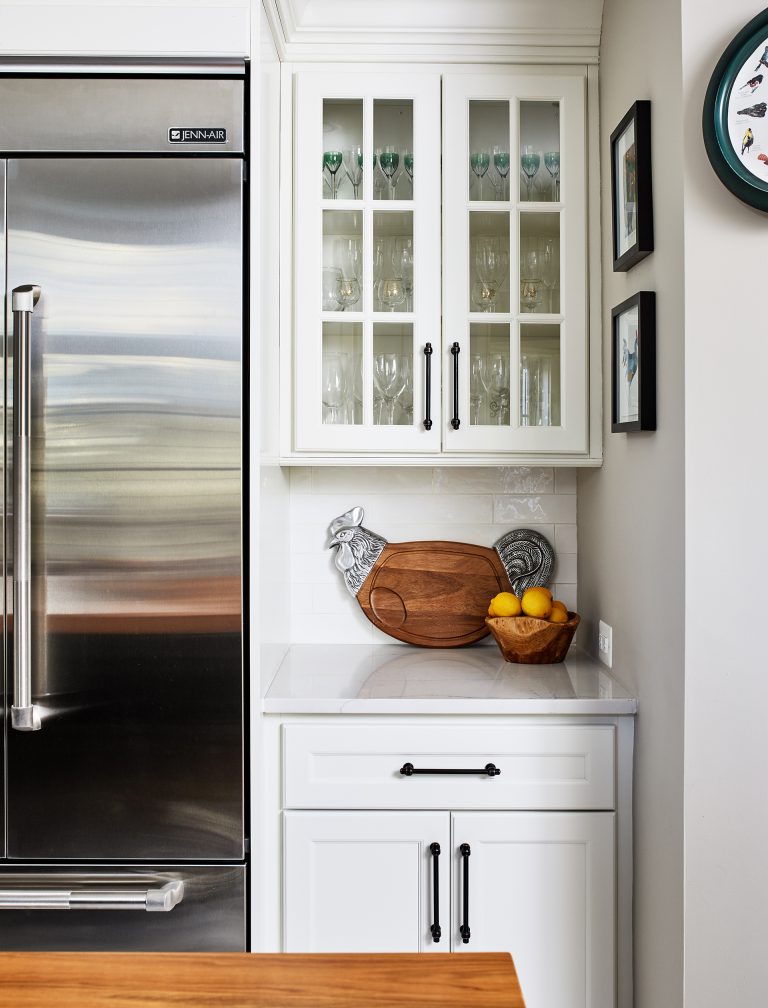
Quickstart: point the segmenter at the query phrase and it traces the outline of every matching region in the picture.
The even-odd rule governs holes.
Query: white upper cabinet
[[[452,380],[444,382],[443,452],[570,453],[588,449],[587,399],[588,321],[587,314],[585,76],[509,71],[492,74],[446,73],[443,82],[443,358]]]
[[[295,75],[293,154],[294,205],[292,355],[284,355],[291,430],[284,454],[306,460],[355,458],[432,464],[544,459],[576,464],[590,456],[586,68],[517,67],[446,71],[393,64],[375,73],[352,68],[299,70]]]
[[[297,76],[295,150],[295,332],[293,390],[296,450],[309,452],[436,453],[440,451],[440,77],[437,72],[403,74],[394,66],[389,74],[303,72]],[[431,411],[433,423],[423,423]]]

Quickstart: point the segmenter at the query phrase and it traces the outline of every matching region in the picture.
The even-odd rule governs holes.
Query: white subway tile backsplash
[[[365,510],[364,524],[391,542],[427,540],[452,540],[490,546],[513,527],[535,527],[553,544],[557,557],[552,590],[572,609],[576,608],[577,556],[575,471],[543,467],[431,468],[427,467],[347,467],[292,468],[290,479],[292,638],[294,643],[383,643],[392,641],[366,620],[356,600],[349,594],[334,563],[335,552],[328,549],[328,526],[333,519],[357,504]]]
[[[555,528],[555,533],[554,546],[557,553],[577,553],[577,528],[576,524],[558,524]]]
[[[555,492],[555,480],[552,467],[504,467],[450,468],[435,468],[433,480],[436,493],[485,493],[538,494]]]
[[[537,524],[542,522],[553,523],[574,523],[576,519],[576,495],[552,495],[514,496],[495,496],[494,501],[494,522],[498,524]]]
[[[433,492],[432,469],[415,467],[410,468],[402,467],[317,467],[312,470],[311,487],[313,494],[337,494],[341,493],[360,494],[424,494]]]

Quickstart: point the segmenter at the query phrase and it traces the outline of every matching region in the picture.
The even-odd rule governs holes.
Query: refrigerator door
[[[22,866],[0,871],[0,947],[3,951],[204,952],[246,952],[245,870],[242,866],[212,867],[194,865],[157,869],[138,866],[127,868],[53,866],[49,868]]]
[[[8,290],[35,284],[42,293],[30,313],[14,312],[8,296],[7,329],[29,327],[30,520],[14,515],[6,535],[6,571],[23,580],[22,554],[28,545],[31,572],[28,662],[8,632],[6,654],[7,693],[19,696],[26,675],[39,731],[7,723],[7,856],[17,859],[209,860],[243,858],[243,715],[241,566],[242,163],[235,158],[20,158],[7,161]],[[8,359],[6,397],[12,414],[14,360]],[[5,480],[6,514],[13,498],[11,477]],[[20,643],[26,619],[14,613]],[[24,387],[18,367],[16,394]],[[17,584],[16,605],[25,597]]]

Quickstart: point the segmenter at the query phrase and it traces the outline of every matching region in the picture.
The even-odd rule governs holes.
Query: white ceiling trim
[[[278,24],[286,59],[296,59],[455,59],[533,60],[548,63],[568,61],[595,62],[598,55],[602,15],[602,0],[263,0],[274,31]],[[387,12],[387,23],[381,23],[382,10]]]

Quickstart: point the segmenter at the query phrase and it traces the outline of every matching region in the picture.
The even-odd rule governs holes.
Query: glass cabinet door
[[[393,68],[392,74],[302,71],[296,77],[295,184],[294,443],[298,451],[337,452],[434,452],[440,449],[440,75],[433,72],[404,73]]]
[[[585,78],[581,70],[572,74],[509,70],[501,74],[445,74],[443,92],[443,250],[444,390],[443,452],[516,452],[544,453],[587,451],[587,350],[588,346],[586,224]]]

